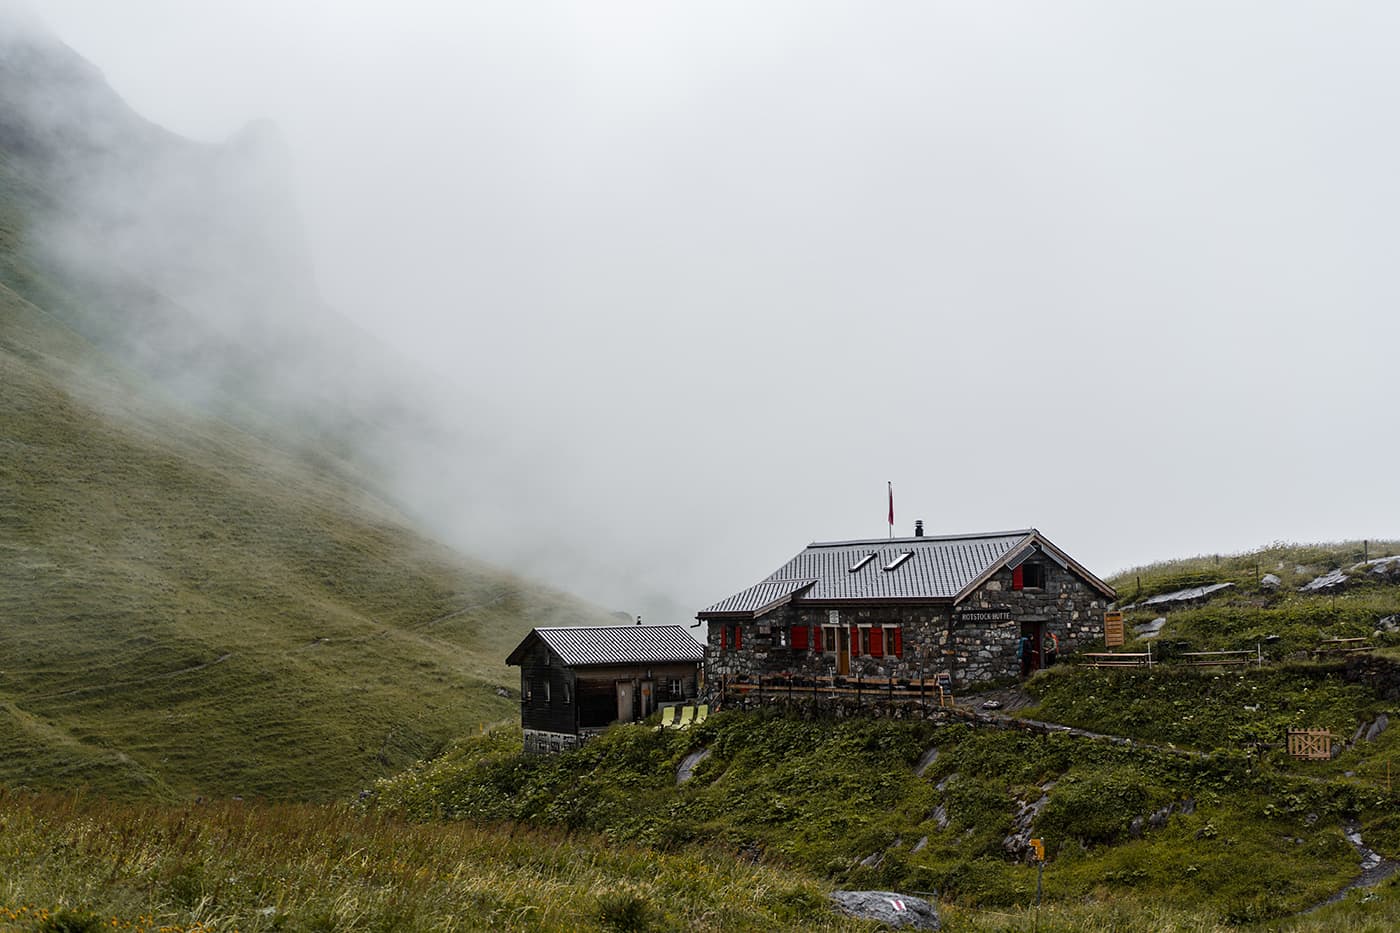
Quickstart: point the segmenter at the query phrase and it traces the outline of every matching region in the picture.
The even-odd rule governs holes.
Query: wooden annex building
[[[521,667],[521,711],[525,752],[555,752],[575,746],[613,723],[638,721],[664,706],[693,701],[699,690],[705,647],[681,625],[634,625],[601,627],[535,628],[509,655],[506,663]]]
[[[697,618],[708,625],[707,677],[713,685],[728,679],[788,675],[806,677],[945,678],[957,686],[1018,675],[1045,666],[1049,647],[1065,654],[1103,637],[1104,612],[1117,595],[1112,589],[1034,529],[943,537],[924,536],[920,522],[913,537],[812,543],[765,579],[699,612]]]

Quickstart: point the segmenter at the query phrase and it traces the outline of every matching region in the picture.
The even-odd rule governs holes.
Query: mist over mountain
[[[43,33],[0,32],[0,688],[0,784],[43,787],[89,786],[120,795],[245,794],[309,800],[344,794],[513,709],[504,654],[533,625],[596,622],[604,612],[509,569],[465,557],[429,534],[405,491],[403,461],[422,456],[438,471],[469,444],[471,425],[435,422],[434,389],[319,301],[285,179],[287,156],[273,128],[257,124],[220,146],[182,140],[134,114],[81,57]],[[488,475],[493,461],[485,453],[472,465]]]
[[[570,492],[543,478],[562,475],[558,467],[538,468],[554,455],[547,444],[511,422],[508,412],[420,371],[325,304],[320,295],[292,189],[290,155],[275,125],[256,121],[218,145],[185,140],[144,119],[115,94],[98,70],[44,30],[31,26],[0,37],[0,142],[11,188],[26,212],[23,238],[0,261],[0,271],[12,287],[162,386],[170,397],[226,420],[329,469],[346,470],[394,501],[431,533],[487,560],[570,587],[628,612],[654,618],[690,614],[615,565],[597,545],[598,532],[571,521]],[[20,263],[45,274],[25,278]]]

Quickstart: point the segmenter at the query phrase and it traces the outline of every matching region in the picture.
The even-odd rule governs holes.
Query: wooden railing
[[[1189,666],[1205,667],[1210,666],[1246,666],[1252,664],[1262,667],[1264,662],[1261,646],[1256,645],[1256,649],[1186,652],[1177,655],[1181,662]]]
[[[1351,638],[1335,638],[1322,641],[1312,651],[1313,657],[1318,658],[1333,655],[1374,651],[1374,646],[1367,643],[1367,639],[1363,637],[1353,637]]]
[[[1100,668],[1134,668],[1138,667],[1153,668],[1154,660],[1150,644],[1147,652],[1140,653],[1132,652],[1103,652],[1097,653],[1089,652],[1078,654],[1081,666]]]
[[[877,678],[860,675],[823,677],[794,674],[771,674],[762,676],[720,675],[720,703],[725,706],[810,701],[817,704],[839,700],[853,701],[857,704],[882,702],[901,705],[911,704],[933,708],[954,706],[954,697],[948,676],[911,678]]]

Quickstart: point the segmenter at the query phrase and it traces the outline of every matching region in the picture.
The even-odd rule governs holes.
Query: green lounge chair
[[[675,719],[676,707],[665,707],[662,711],[662,715],[660,725],[655,728],[662,729],[675,725]]]
[[[676,724],[676,728],[681,729],[688,728],[692,722],[695,712],[695,707],[685,706],[681,708],[679,719]]]
[[[709,711],[708,705],[700,705],[697,708],[692,725],[699,725],[707,719]]]

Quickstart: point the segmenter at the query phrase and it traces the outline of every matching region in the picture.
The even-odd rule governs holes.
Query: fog
[[[461,430],[450,457],[428,460],[413,443],[379,449],[400,498],[440,537],[468,552],[653,621],[676,621],[767,574],[808,541],[885,536],[886,482],[893,482],[898,533],[922,518],[932,534],[1035,527],[1102,576],[1152,559],[1239,550],[1269,542],[1396,536],[1400,509],[1386,476],[1400,449],[1392,424],[1400,138],[1388,115],[1400,65],[1393,53],[1400,12],[1388,4],[816,4],[223,2],[44,0],[39,15],[142,115],[181,136],[216,144],[265,119],[276,127],[292,212],[321,297],[425,383],[423,420]]]

